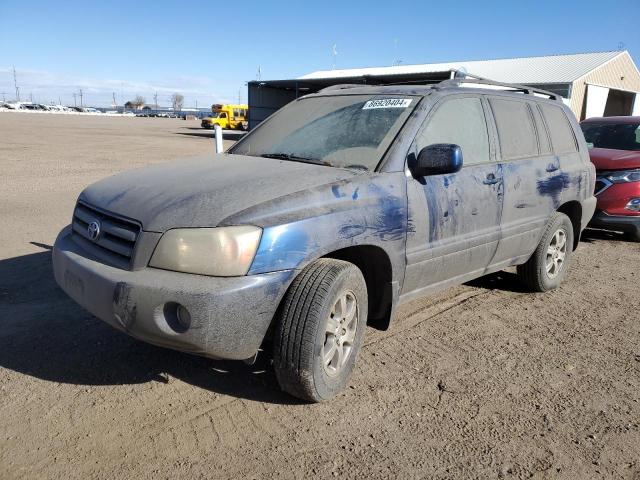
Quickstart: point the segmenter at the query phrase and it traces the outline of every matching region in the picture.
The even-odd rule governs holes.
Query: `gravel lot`
[[[640,323],[639,316],[640,244],[628,243],[617,236],[590,232],[576,253],[569,277],[560,290],[545,294],[524,293],[511,272],[501,273],[404,305],[389,332],[369,330],[349,391],[328,403],[308,406],[280,393],[266,356],[255,365],[207,360],[150,346],[120,334],[82,310],[58,289],[52,277],[49,251],[58,231],[68,223],[77,194],[84,186],[107,175],[139,166],[212,151],[214,142],[194,122],[166,119],[78,117],[0,112],[0,449],[0,478],[307,478],[311,476],[357,478],[640,478]]]

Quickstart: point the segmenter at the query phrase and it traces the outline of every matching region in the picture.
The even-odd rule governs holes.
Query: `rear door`
[[[403,294],[419,293],[431,287],[436,288],[461,281],[482,274],[496,250],[500,234],[500,220],[503,196],[501,165],[495,161],[495,154],[486,119],[486,104],[478,95],[455,95],[445,97],[431,111],[413,142],[409,155],[417,155],[420,150],[428,145],[440,143],[452,143],[460,146],[463,154],[463,167],[458,173],[408,179],[408,193],[409,225],[407,239],[407,263]]]
[[[563,107],[549,103],[540,103],[539,107],[549,131],[555,163],[558,167],[557,171],[551,172],[550,181],[556,189],[547,193],[552,196],[555,209],[561,204],[571,200],[582,200],[592,195],[590,183],[588,177],[588,169],[585,163],[589,164],[587,156],[580,153],[575,132]]]
[[[513,263],[531,254],[538,242],[542,229],[555,208],[555,196],[548,193],[555,188],[556,177],[560,172],[559,160],[552,153],[548,134],[536,103],[511,97],[490,96],[489,100],[498,138],[498,152],[503,166],[505,193],[502,221],[502,238],[492,264],[497,265],[503,262]]]

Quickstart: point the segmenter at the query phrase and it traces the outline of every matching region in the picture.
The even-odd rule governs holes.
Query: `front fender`
[[[272,214],[253,224],[265,223],[260,244],[248,274],[255,274],[292,269],[301,269],[316,259],[338,250],[359,245],[371,245],[380,247],[388,254],[392,267],[392,279],[401,283],[403,279],[407,225],[406,179],[402,172],[361,177],[320,187],[312,192],[299,192],[288,198],[278,199],[278,208],[263,206],[262,215],[267,208]],[[273,225],[272,220],[283,219],[287,221]],[[250,218],[245,218],[244,222],[251,222]]]

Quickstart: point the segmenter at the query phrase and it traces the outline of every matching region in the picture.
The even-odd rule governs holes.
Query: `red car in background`
[[[601,229],[624,232],[633,240],[640,241],[640,116],[614,117],[590,118],[580,123],[587,143],[590,149],[590,157],[596,168],[597,174],[595,193],[597,200],[597,210],[588,226]]]

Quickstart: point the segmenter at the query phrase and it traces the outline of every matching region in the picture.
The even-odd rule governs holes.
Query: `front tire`
[[[574,241],[573,226],[569,217],[557,211],[551,218],[546,227],[539,244],[532,256],[526,263],[517,267],[517,273],[523,283],[533,291],[538,292],[543,292],[557,288],[562,282],[566,276],[573,248]]]
[[[353,370],[358,353],[361,347],[366,326],[368,301],[366,283],[360,270],[353,264],[340,260],[324,258],[314,262],[303,270],[293,282],[284,299],[280,310],[274,345],[274,365],[277,378],[282,389],[292,395],[308,401],[317,402],[329,399],[344,389]]]

